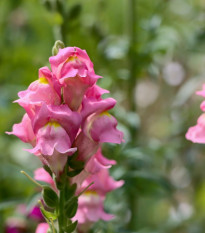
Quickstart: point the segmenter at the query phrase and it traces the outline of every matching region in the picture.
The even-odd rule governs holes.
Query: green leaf
[[[67,217],[70,218],[74,217],[76,213],[78,206],[78,197],[74,196],[76,197],[74,197],[67,201],[67,203],[65,205],[65,212]]]
[[[65,229],[66,233],[72,233],[75,229],[78,223],[77,219],[76,221],[68,225]]]
[[[44,217],[49,220],[49,219],[56,220],[57,218],[56,214],[52,212],[47,211],[41,207],[40,209]]]
[[[58,204],[58,197],[55,191],[48,186],[43,186],[43,187],[42,193],[43,199],[45,203],[48,207],[55,208]]]

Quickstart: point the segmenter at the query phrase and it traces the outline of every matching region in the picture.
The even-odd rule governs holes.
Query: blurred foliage
[[[153,1],[143,0],[97,0],[62,0],[57,2],[64,4],[54,7],[54,0],[0,0],[0,101],[0,160],[0,232],[2,232],[6,222],[13,214],[19,203],[30,203],[36,188],[24,177],[18,172],[23,169],[32,175],[33,170],[40,165],[39,161],[33,156],[22,150],[26,146],[14,137],[5,135],[5,131],[11,130],[13,124],[19,122],[23,114],[22,109],[16,104],[11,104],[17,97],[17,91],[26,89],[29,83],[37,79],[39,68],[48,64],[48,58],[51,54],[51,49],[56,39],[63,39],[67,46],[77,46],[86,50],[94,63],[96,73],[105,77],[99,81],[99,85],[110,90],[112,96],[118,100],[118,104],[112,112],[119,121],[119,128],[125,133],[125,143],[121,145],[105,145],[104,152],[106,156],[117,160],[118,165],[112,168],[112,175],[117,179],[125,179],[125,185],[120,189],[109,194],[106,201],[106,210],[116,215],[115,219],[109,223],[102,222],[96,223],[91,232],[95,233],[111,232],[164,233],[203,233],[205,228],[205,158],[203,154],[205,150],[204,146],[191,143],[185,140],[185,133],[190,126],[195,124],[197,118],[200,114],[199,104],[203,99],[194,95],[195,91],[200,89],[205,80],[205,28],[204,24],[205,16],[205,2],[201,0],[157,0]]]

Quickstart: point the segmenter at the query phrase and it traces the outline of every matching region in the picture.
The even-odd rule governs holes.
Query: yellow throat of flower
[[[39,83],[42,84],[49,84],[48,80],[44,77],[40,77],[39,79]]]
[[[50,126],[52,126],[56,128],[61,127],[61,125],[56,121],[50,121],[46,123],[45,127]]]

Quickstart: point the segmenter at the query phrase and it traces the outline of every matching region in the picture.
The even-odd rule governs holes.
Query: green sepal
[[[65,192],[65,199],[68,200],[73,197],[76,191],[77,185],[75,182],[74,184],[70,185],[72,186],[66,185]]]
[[[83,169],[84,168],[76,170],[70,171],[68,171],[67,174],[69,177],[73,177],[79,174]]]
[[[73,197],[69,200],[67,202],[65,205],[65,212],[67,217],[70,218],[74,217],[77,211],[78,205],[78,197],[75,196]]]
[[[76,221],[70,224],[65,228],[65,232],[68,233],[72,233],[75,229],[78,223],[77,219]]]
[[[48,167],[50,166],[44,165],[43,167],[45,171],[47,171],[50,175],[52,178],[52,172],[50,168]]]
[[[53,208],[57,207],[58,203],[58,197],[56,193],[53,189],[48,186],[43,186],[42,194],[43,198],[44,201],[47,206]]]
[[[64,183],[61,179],[57,180],[55,177],[55,183],[58,190],[62,190],[64,187]]]
[[[40,209],[43,216],[48,220],[50,219],[55,220],[57,219],[57,215],[55,213],[47,211],[41,207]]]
[[[83,161],[79,161],[71,159],[72,160],[68,160],[68,163],[69,167],[70,167],[75,170],[79,170],[84,168],[84,164],[85,165]]]
[[[76,161],[78,156],[78,151],[76,151],[73,155],[68,157],[67,163],[69,164],[71,160],[74,161]]]

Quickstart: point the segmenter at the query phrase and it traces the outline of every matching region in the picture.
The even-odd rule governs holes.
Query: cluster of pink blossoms
[[[200,143],[204,144],[205,142],[205,113],[203,113],[199,118],[198,117],[197,124],[194,126],[189,128],[187,133],[186,134],[186,139],[187,139],[195,143]],[[196,94],[200,96],[205,97],[205,83],[201,91],[197,91]],[[200,106],[201,110],[204,112],[205,112],[205,101],[203,101]]]
[[[84,161],[84,168],[78,175],[71,177],[69,182],[77,184],[76,196],[78,194],[94,180],[94,183],[88,190],[79,197],[77,213],[73,219],[78,221],[78,227],[79,231],[85,231],[94,222],[100,219],[109,220],[114,216],[104,212],[103,204],[107,193],[123,185],[123,181],[115,181],[109,175],[109,169],[116,161],[109,160],[102,155],[101,148],[103,142],[114,143],[120,144],[123,140],[123,133],[116,128],[117,120],[107,112],[116,105],[116,100],[112,98],[103,99],[102,95],[109,92],[99,87],[96,83],[100,76],[95,74],[92,63],[85,50],[82,50],[76,47],[68,47],[59,50],[58,55],[50,57],[51,70],[47,67],[39,68],[39,79],[30,84],[27,90],[18,93],[19,99],[15,101],[25,109],[26,113],[20,123],[13,126],[13,131],[7,134],[13,134],[20,138],[23,142],[31,144],[32,148],[26,150],[37,156],[43,164],[49,167],[55,176],[56,180],[61,176],[68,158],[77,153],[76,161]],[[48,183],[58,193],[54,179],[42,168],[35,170],[35,179]],[[46,223],[42,223],[37,228],[36,233],[42,233],[47,231],[48,227]]]

